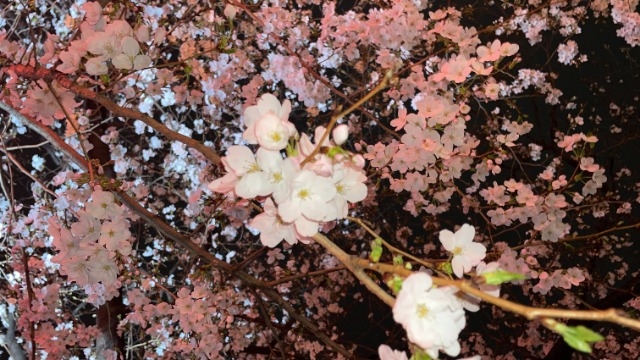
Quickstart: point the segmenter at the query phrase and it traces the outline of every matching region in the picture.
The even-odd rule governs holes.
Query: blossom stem
[[[376,87],[375,87],[359,100],[354,103],[347,109],[337,115],[332,117],[321,139],[315,139],[317,145],[313,152],[307,156],[301,164],[301,167],[313,159],[315,155],[319,152],[323,144],[328,137],[338,120],[344,117],[354,111],[369,100],[378,93],[387,87],[389,84],[397,81],[392,71],[390,69],[385,75]]]
[[[381,241],[391,252],[399,254],[403,256],[416,262],[417,263],[429,268],[434,268],[434,263],[425,261],[406,252],[400,249],[395,247],[382,238],[377,234],[361,220],[357,218],[347,216],[346,218],[351,221],[355,222],[360,225],[363,229],[376,238],[381,240]]]

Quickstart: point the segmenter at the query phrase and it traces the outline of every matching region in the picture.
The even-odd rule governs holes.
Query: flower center
[[[428,315],[429,311],[428,307],[424,304],[418,304],[417,307],[416,312],[417,316],[421,318],[425,318]]]
[[[311,192],[307,189],[302,189],[298,192],[297,196],[302,200],[306,200],[310,198],[311,194]]]
[[[282,182],[283,178],[282,173],[280,172],[276,172],[271,174],[271,181],[274,183],[278,183]]]
[[[453,249],[452,253],[455,255],[458,255],[462,254],[463,250],[461,247],[457,246]]]
[[[274,131],[270,133],[269,136],[273,142],[280,142],[282,139],[282,135],[280,132]]]
[[[250,173],[257,172],[261,171],[261,169],[257,163],[258,162],[253,162],[249,167],[248,171],[246,171]]]

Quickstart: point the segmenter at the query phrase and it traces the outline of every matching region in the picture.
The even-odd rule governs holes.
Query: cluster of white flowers
[[[366,176],[363,170],[364,160],[362,156],[349,153],[340,147],[348,138],[348,126],[338,125],[332,133],[332,142],[327,138],[322,144],[323,151],[313,154],[316,146],[306,134],[299,135],[294,125],[287,120],[292,106],[287,99],[282,105],[272,94],[264,94],[256,105],[248,107],[244,112],[245,130],[242,136],[246,143],[258,145],[257,152],[244,145],[237,145],[229,148],[223,161],[227,174],[209,184],[209,190],[230,196],[262,201],[264,212],[253,219],[248,225],[261,231],[261,240],[264,245],[274,247],[283,239],[292,245],[299,240],[306,242],[317,233],[320,224],[347,217],[348,204],[362,201],[367,195]],[[323,126],[315,129],[314,141],[320,141],[326,131]]]

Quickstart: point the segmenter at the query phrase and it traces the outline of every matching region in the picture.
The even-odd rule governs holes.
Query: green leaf
[[[595,342],[604,340],[604,337],[598,333],[586,327],[582,326],[581,326],[574,327],[577,336],[581,337],[584,340],[590,342]]]
[[[334,146],[330,148],[329,148],[327,152],[327,156],[331,158],[334,158],[336,155],[341,154],[347,154],[345,150],[344,150],[339,146]]]
[[[590,353],[592,352],[591,343],[604,340],[603,336],[583,326],[569,326],[562,324],[558,324],[552,329],[561,335],[566,343],[573,348],[581,352]]]
[[[480,274],[485,279],[485,283],[489,285],[497,285],[508,282],[516,280],[525,280],[525,275],[521,274],[510,272],[500,269],[491,272]]]
[[[398,265],[402,266],[404,263],[404,261],[402,255],[397,255],[393,257],[393,263],[394,265]]]
[[[450,262],[444,262],[446,263],[441,263],[438,267],[441,271],[448,275],[452,275],[453,273],[453,271],[452,266]]]
[[[564,336],[563,338],[568,345],[577,350],[581,352],[587,353],[591,353],[593,351],[592,350],[589,344],[585,341],[576,338],[571,336]]]

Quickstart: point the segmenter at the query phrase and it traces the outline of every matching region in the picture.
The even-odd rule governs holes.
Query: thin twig
[[[313,152],[307,156],[301,164],[301,167],[313,159],[316,154],[318,154],[323,144],[328,137],[331,131],[339,119],[344,117],[357,109],[390,84],[396,81],[392,71],[388,71],[384,77],[377,86],[370,91],[364,96],[353,104],[347,109],[343,111],[339,114],[332,117],[326,128],[326,130],[320,139],[315,139],[317,145]]]
[[[107,97],[96,92],[88,88],[78,85],[70,79],[66,75],[42,68],[36,69],[30,66],[24,65],[13,65],[10,70],[14,71],[17,75],[34,80],[41,79],[48,81],[56,80],[63,87],[71,91],[81,97],[92,100],[100,104],[117,116],[134,119],[138,119],[168,139],[180,142],[202,153],[208,160],[217,165],[222,165],[221,159],[217,153],[196,140],[172,130],[149,116],[136,110],[119,106]]]
[[[10,152],[4,150],[4,149],[0,148],[0,151],[4,153],[9,159],[21,172],[32,180],[40,186],[43,190],[51,195],[55,198],[58,198],[58,195],[47,187],[42,181],[31,174]]]

